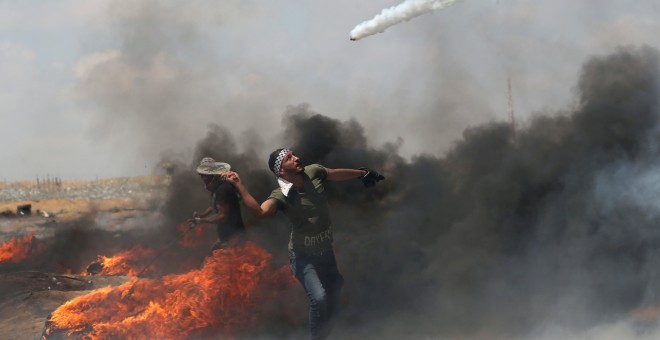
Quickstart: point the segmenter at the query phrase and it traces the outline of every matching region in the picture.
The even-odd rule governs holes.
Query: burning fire
[[[67,336],[86,339],[128,338],[183,339],[193,337],[217,337],[218,332],[227,338],[248,330],[259,318],[262,306],[286,289],[294,282],[287,266],[275,270],[271,265],[271,255],[251,241],[226,249],[216,250],[201,269],[182,274],[167,275],[157,280],[136,279],[115,288],[105,287],[67,302],[52,313],[44,332],[44,337],[65,332]]]
[[[99,255],[96,261],[90,263],[82,275],[123,275],[127,276],[162,275],[162,261],[153,264],[157,251],[139,245],[129,249],[125,250],[113,256],[107,256]],[[205,228],[195,228],[186,223],[178,226],[179,233],[179,238],[175,241],[181,246],[187,248],[192,248],[198,246],[205,240]],[[181,264],[185,270],[189,270],[190,266],[186,266],[180,255],[176,261]],[[166,248],[173,244],[169,244]]]
[[[143,268],[142,267],[147,259],[154,256],[154,251],[141,246],[137,246],[133,248],[125,250],[114,256],[110,257],[99,255],[96,262],[101,266],[102,270],[96,275],[120,275],[137,276]],[[87,275],[87,272],[82,274]],[[147,267],[146,271],[149,271]]]
[[[188,224],[182,224],[178,226],[178,230],[182,236],[178,242],[181,246],[189,248],[197,246],[202,242],[206,228],[202,227],[192,227]]]
[[[39,251],[38,248],[33,247],[34,238],[32,234],[28,234],[21,238],[15,238],[1,245],[0,246],[0,263],[8,263],[6,262],[18,263],[27,259],[34,253]]]

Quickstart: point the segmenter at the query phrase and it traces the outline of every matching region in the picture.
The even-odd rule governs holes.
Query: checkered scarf
[[[279,173],[282,165],[282,163],[286,155],[292,151],[286,148],[281,150],[275,160],[274,164],[273,171],[277,177],[279,177]]]

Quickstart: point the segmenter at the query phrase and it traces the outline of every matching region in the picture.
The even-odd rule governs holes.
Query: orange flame
[[[204,225],[195,226],[191,228],[189,224],[182,224],[178,226],[178,230],[183,236],[179,241],[180,245],[187,248],[191,248],[199,245],[203,241],[203,237],[206,229]]]
[[[274,270],[270,263],[271,255],[251,241],[226,249],[216,250],[201,269],[182,274],[168,275],[156,280],[136,279],[115,288],[105,287],[65,303],[52,313],[44,333],[46,337],[56,333],[66,332],[67,336],[85,339],[103,339],[114,338],[133,339],[142,338],[179,339],[208,336],[221,332],[225,338],[246,331],[256,322],[264,305],[294,282],[287,266]]]
[[[13,263],[18,263],[27,259],[35,252],[38,250],[33,247],[33,242],[34,238],[32,234],[28,234],[21,238],[15,238],[1,245],[0,246],[0,263],[12,262]]]
[[[154,255],[154,251],[138,245],[130,249],[125,250],[114,256],[110,257],[99,255],[96,261],[101,264],[103,269],[98,275],[120,275],[137,276],[139,272],[144,268],[140,267],[151,257]],[[83,273],[85,276],[87,273]]]

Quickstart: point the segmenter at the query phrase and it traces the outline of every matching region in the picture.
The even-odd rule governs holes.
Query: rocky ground
[[[0,181],[0,246],[13,239],[32,233],[36,239],[46,239],[70,221],[74,221],[93,212],[94,226],[108,228],[119,227],[124,228],[143,225],[145,220],[154,219],[158,213],[154,202],[159,202],[158,198],[164,196],[170,178],[163,176],[147,176],[141,177],[109,179],[75,182],[43,181],[6,183]],[[0,337],[4,339],[40,339],[48,315],[62,304],[77,296],[85,294],[94,289],[109,285],[117,285],[128,281],[130,277],[96,277],[73,274],[53,273],[14,267],[6,265],[0,268]],[[30,205],[30,214],[24,214],[26,205]]]

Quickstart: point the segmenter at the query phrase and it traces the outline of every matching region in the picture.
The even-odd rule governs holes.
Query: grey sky
[[[532,115],[555,114],[574,104],[573,90],[582,64],[590,55],[610,53],[619,45],[647,45],[659,47],[660,5],[657,1],[589,0],[561,1],[508,0],[463,1],[444,10],[425,15],[356,42],[348,40],[351,29],[399,1],[242,1],[66,1],[0,1],[0,153],[2,161],[0,180],[32,179],[48,175],[71,179],[148,174],[164,153],[186,155],[212,123],[232,128],[237,135],[251,128],[270,146],[280,144],[281,118],[287,106],[308,103],[313,111],[342,120],[354,118],[364,126],[371,143],[377,145],[403,138],[402,155],[409,156],[422,153],[441,155],[466,127],[490,121],[507,120],[507,77],[512,79],[516,118],[522,123]]]

